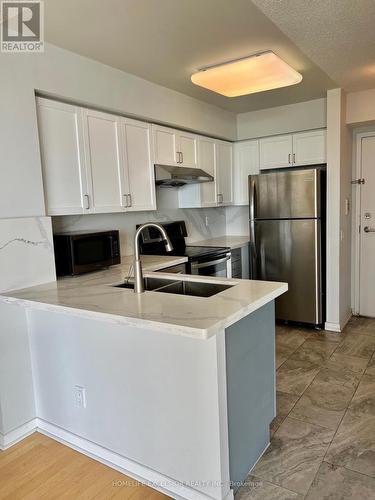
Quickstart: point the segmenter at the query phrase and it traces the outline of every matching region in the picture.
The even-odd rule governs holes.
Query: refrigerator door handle
[[[251,221],[255,219],[256,217],[256,183],[255,179],[251,176],[249,176],[249,217]]]

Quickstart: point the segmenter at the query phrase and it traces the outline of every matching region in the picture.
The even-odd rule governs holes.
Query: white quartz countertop
[[[249,244],[249,236],[224,236],[220,237],[212,238],[206,240],[202,240],[195,242],[189,243],[189,245],[206,246],[228,247],[232,249],[235,249],[243,247]]]
[[[123,258],[123,263],[110,269],[75,277],[69,277],[53,282],[7,293],[0,295],[0,301],[38,309],[65,313],[83,317],[160,331],[167,331],[173,334],[190,336],[201,339],[206,339],[273,300],[287,290],[287,284],[282,283],[170,274],[163,274],[164,277],[180,280],[213,282],[235,285],[219,293],[208,298],[147,291],[142,294],[135,294],[132,289],[116,288],[111,285],[121,283],[128,274],[132,257]],[[143,256],[145,276],[156,276],[148,271],[175,265],[186,261],[185,257],[151,256]]]

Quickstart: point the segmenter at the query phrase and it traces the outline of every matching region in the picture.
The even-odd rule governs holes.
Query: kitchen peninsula
[[[146,482],[175,498],[233,498],[233,492],[269,444],[269,425],[275,414],[275,365],[274,299],[287,290],[287,284],[279,283],[150,272],[184,262],[184,257],[146,256],[144,260],[145,278],[219,286],[221,291],[210,296],[185,295],[155,291],[135,295],[132,289],[118,287],[129,273],[129,261],[107,270],[45,284],[1,295],[0,301],[12,307],[25,307],[27,312],[36,405],[36,427],[41,431],[131,476]],[[77,399],[77,389],[82,397]]]

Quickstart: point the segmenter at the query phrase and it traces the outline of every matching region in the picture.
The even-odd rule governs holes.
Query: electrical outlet
[[[207,228],[209,225],[209,218],[206,214],[205,219],[205,224]]]
[[[74,388],[74,394],[75,406],[78,408],[86,408],[86,390],[84,387],[76,385]]]

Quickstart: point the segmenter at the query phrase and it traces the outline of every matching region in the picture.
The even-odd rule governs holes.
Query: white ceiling
[[[242,112],[304,101],[325,96],[327,89],[338,86],[286,36],[249,0],[45,0],[46,17],[45,21],[46,39],[51,43],[199,99],[236,112]],[[294,68],[303,74],[303,82],[296,86],[235,98],[227,98],[195,86],[190,81],[190,75],[199,68],[270,49],[275,52]],[[298,0],[302,5],[308,2]]]
[[[327,73],[341,87],[348,91],[362,90],[375,87],[375,0],[315,0],[311,1],[293,0],[252,0],[256,5],[309,57]]]

